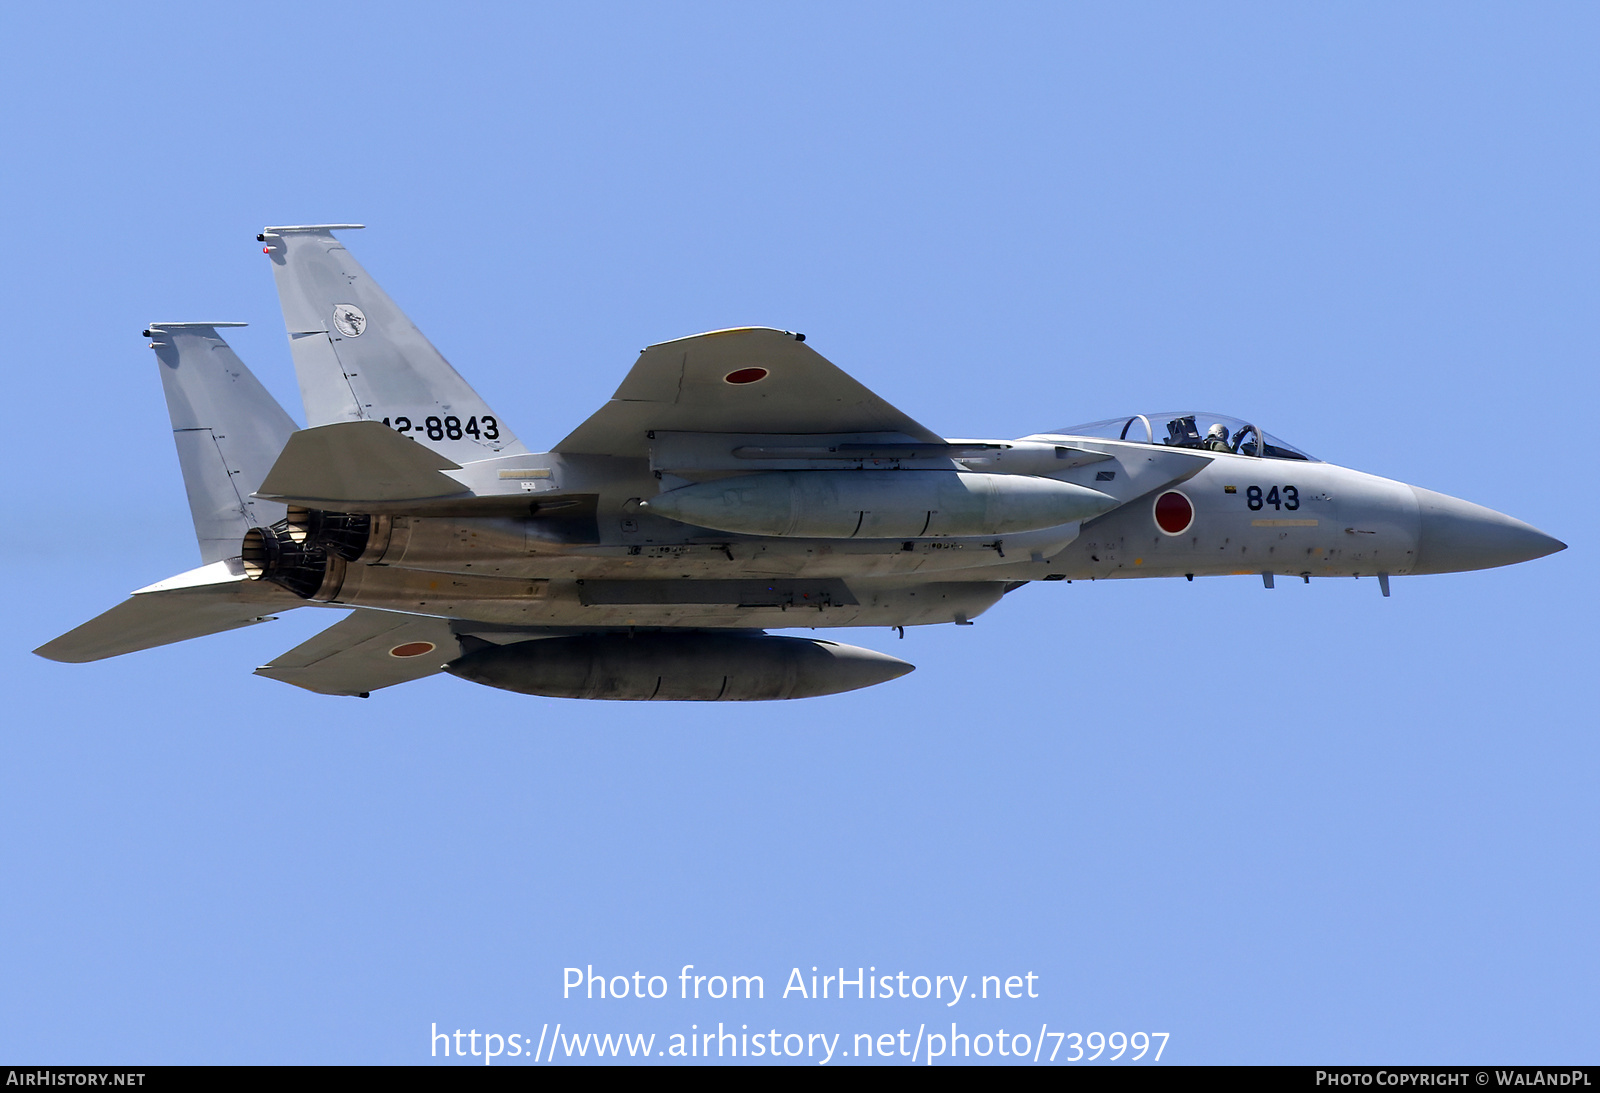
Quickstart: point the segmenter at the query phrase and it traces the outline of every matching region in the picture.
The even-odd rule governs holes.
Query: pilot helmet
[[[1226,441],[1229,435],[1229,431],[1227,426],[1221,423],[1215,423],[1210,426],[1207,435],[1208,438],[1218,438]]]

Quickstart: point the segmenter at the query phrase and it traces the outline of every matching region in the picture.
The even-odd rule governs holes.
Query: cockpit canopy
[[[1136,415],[1103,420],[1052,431],[1052,435],[1076,436],[1129,441],[1203,450],[1228,451],[1240,455],[1314,462],[1321,461],[1270,434],[1262,432],[1252,423],[1232,416],[1201,411],[1179,411]]]

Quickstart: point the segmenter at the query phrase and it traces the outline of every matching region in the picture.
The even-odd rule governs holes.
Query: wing
[[[121,604],[35,650],[42,657],[60,662],[84,663],[272,620],[272,611],[283,611],[305,606],[306,601],[277,586],[249,580],[225,562],[217,562],[142,589]]]
[[[938,435],[901,412],[806,345],[803,336],[767,328],[741,328],[698,335],[647,347],[611,400],[554,448],[560,453],[642,457],[648,455],[650,431],[768,434],[899,434],[918,442],[943,443]]]
[[[444,664],[461,656],[460,642],[445,619],[358,609],[345,619],[256,670],[256,674],[275,679],[321,694],[366,697],[369,692],[438,673]]]

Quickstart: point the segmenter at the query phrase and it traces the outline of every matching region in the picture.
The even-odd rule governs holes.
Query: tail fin
[[[336,229],[360,228],[360,224],[269,227],[257,239],[267,244],[310,427],[351,420],[378,419],[459,464],[527,450],[331,233]]]
[[[180,462],[203,561],[209,563],[238,556],[243,535],[250,527],[270,525],[285,516],[284,505],[252,498],[297,426],[216,331],[220,327],[243,326],[238,323],[152,323],[145,333],[156,352]]]

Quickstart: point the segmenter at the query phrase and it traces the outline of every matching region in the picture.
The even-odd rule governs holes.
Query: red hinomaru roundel
[[[436,648],[435,644],[430,642],[414,642],[400,645],[390,650],[390,655],[399,658],[408,658],[422,655],[432,651]]]
[[[1169,535],[1177,535],[1186,531],[1194,519],[1194,512],[1192,504],[1185,494],[1177,491],[1167,491],[1160,495],[1154,503],[1154,518],[1160,530]]]

